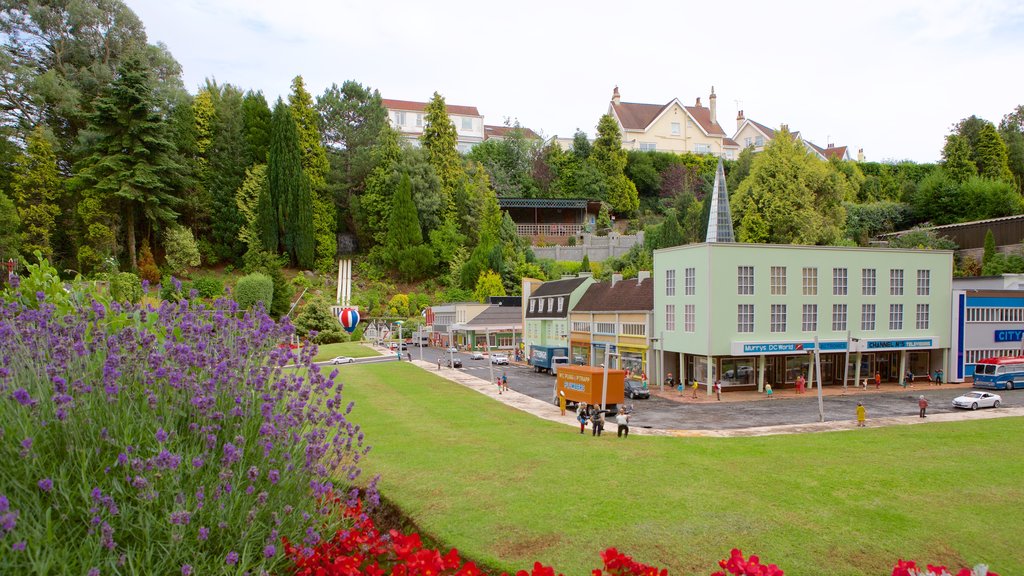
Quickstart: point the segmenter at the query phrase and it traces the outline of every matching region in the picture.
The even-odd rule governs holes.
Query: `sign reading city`
[[[1020,342],[1024,334],[1024,330],[994,330],[994,342]]]

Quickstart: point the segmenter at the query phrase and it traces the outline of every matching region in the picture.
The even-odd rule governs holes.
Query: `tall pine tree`
[[[333,268],[337,249],[336,207],[327,189],[327,177],[329,165],[319,128],[319,115],[314,107],[312,97],[306,89],[301,76],[296,76],[292,84],[292,92],[289,96],[289,107],[296,125],[303,170],[308,179],[311,190],[315,247],[315,264],[318,269],[327,270]]]
[[[63,184],[58,175],[56,156],[41,125],[37,126],[28,136],[25,154],[16,159],[12,182],[22,229],[21,246],[25,254],[31,254],[38,250],[47,259],[53,259],[53,249],[51,239],[54,232],[55,220],[60,213],[59,204],[62,194]]]
[[[266,164],[270,138],[271,111],[265,98],[261,91],[248,91],[243,98],[242,111],[246,144],[246,165]]]
[[[311,267],[313,263],[313,245],[314,239],[312,206],[309,181],[303,171],[296,125],[287,105],[279,98],[272,113],[270,142],[268,154],[268,178],[270,201],[276,215],[276,237],[292,263],[302,267]],[[266,249],[276,252],[274,239],[269,231],[260,230]],[[260,202],[260,225],[262,230],[265,218],[265,205]]]
[[[181,201],[174,195],[173,182],[179,175],[180,166],[173,160],[174,148],[166,133],[165,123],[159,114],[149,71],[138,56],[133,56],[124,60],[109,90],[94,102],[95,111],[90,118],[90,127],[98,136],[89,149],[91,154],[78,165],[78,181],[83,188],[91,193],[94,200],[108,206],[115,206],[126,234],[125,242],[131,268],[137,268],[136,246],[138,225],[141,219],[148,227],[147,232],[165,223],[174,222],[177,216],[174,207]]]
[[[246,144],[243,107],[243,92],[233,85],[218,85],[213,81],[208,80],[205,89],[211,96],[215,113],[211,138],[206,156],[209,168],[205,185],[210,199],[210,210],[212,217],[209,242],[214,253],[218,258],[238,261],[243,252],[242,247],[235,241],[243,222],[235,201],[235,192],[241,185],[245,177],[247,165],[240,160],[246,156]]]
[[[625,175],[625,169],[627,162],[627,153],[622,148],[621,135],[617,121],[610,115],[606,114],[602,116],[597,127],[597,138],[593,146],[589,160],[605,175],[608,183],[608,201],[615,212],[626,214],[634,212],[639,208],[639,200],[636,186]]]
[[[457,148],[457,131],[448,114],[445,98],[436,91],[425,109],[425,124],[421,138],[422,146],[427,152],[428,158],[441,182],[441,189],[445,202],[447,215],[452,216],[460,213],[454,196],[465,175]]]

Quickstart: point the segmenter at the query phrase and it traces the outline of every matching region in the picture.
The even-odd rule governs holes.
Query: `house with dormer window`
[[[737,128],[732,140],[738,143],[741,149],[752,148],[755,153],[761,152],[768,143],[775,139],[777,131],[751,119],[746,119],[741,109],[737,116]],[[829,142],[824,148],[804,139],[800,131],[790,131],[796,140],[802,143],[809,152],[819,159],[828,161],[833,158],[850,161],[851,157],[847,146],[837,146]],[[789,130],[787,124],[782,124],[780,129]]]
[[[684,106],[676,97],[664,104],[654,104],[623,102],[617,85],[607,111],[619,124],[622,134],[622,146],[626,150],[659,151],[682,153],[711,154],[728,159],[735,159],[740,149],[736,142],[729,138],[717,120],[717,97],[712,86],[708,106],[703,106],[699,97],[693,106]]]
[[[523,349],[529,355],[532,346],[559,346],[568,348],[569,340],[569,313],[594,281],[588,272],[577,277],[565,277],[560,280],[544,282],[537,286],[524,279],[523,286]]]

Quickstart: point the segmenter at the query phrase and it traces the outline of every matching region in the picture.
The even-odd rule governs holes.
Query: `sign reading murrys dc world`
[[[816,344],[812,342],[731,342],[732,354],[743,355],[780,354],[804,354],[814,350]],[[860,351],[876,351],[930,348],[934,347],[934,338],[929,338],[911,339],[877,340],[860,339],[859,346]],[[843,352],[847,350],[847,343],[844,339],[839,341],[820,341],[819,345],[822,352]],[[858,347],[856,343],[850,351],[856,351]]]

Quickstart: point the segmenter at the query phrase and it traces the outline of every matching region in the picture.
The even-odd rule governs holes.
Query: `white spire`
[[[725,175],[723,161],[719,158],[713,189],[707,231],[706,242],[735,242]]]

